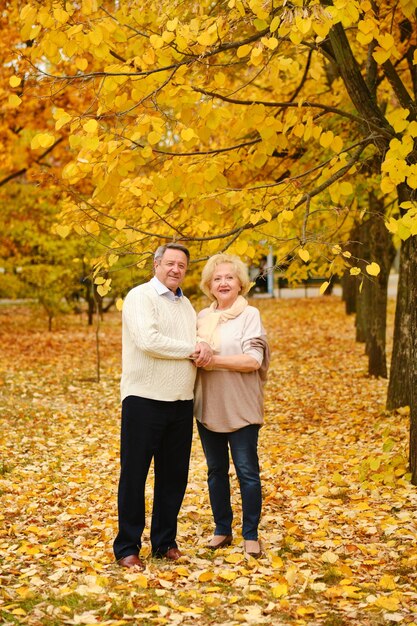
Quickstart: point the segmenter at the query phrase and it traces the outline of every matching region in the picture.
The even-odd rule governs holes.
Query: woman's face
[[[210,285],[210,291],[211,293],[217,301],[219,309],[229,308],[236,300],[241,290],[241,284],[235,272],[233,265],[229,263],[222,263],[217,265],[213,274]]]

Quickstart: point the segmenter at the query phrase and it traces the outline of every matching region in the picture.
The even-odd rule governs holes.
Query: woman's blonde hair
[[[210,290],[210,285],[217,266],[224,263],[232,265],[235,274],[241,285],[241,290],[240,294],[244,296],[247,294],[251,286],[248,269],[245,263],[237,256],[223,253],[219,253],[211,257],[207,262],[202,271],[200,287],[204,294],[214,301],[215,299]]]

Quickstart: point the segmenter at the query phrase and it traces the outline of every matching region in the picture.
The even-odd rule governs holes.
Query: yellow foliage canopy
[[[52,148],[64,131],[68,141],[61,176],[74,201],[63,208],[62,221],[103,238],[111,253],[142,255],[154,240],[181,239],[189,242],[197,255],[207,255],[224,248],[241,254],[243,240],[248,260],[263,252],[266,242],[274,245],[281,260],[309,256],[313,264],[326,256],[325,250],[346,239],[361,202],[362,189],[372,186],[393,197],[400,182],[417,189],[417,166],[410,161],[417,124],[404,94],[411,83],[405,60],[412,39],[403,37],[399,16],[411,20],[415,0],[404,0],[394,9],[388,0],[381,2],[376,13],[371,3],[348,0],[325,6],[315,2],[291,5],[279,0],[270,5],[260,0],[231,0],[226,8],[207,1],[181,3],[180,8],[168,1],[138,0],[116,4],[102,0],[68,1],[65,6],[31,0],[22,8],[14,1],[8,11],[20,42],[8,78],[8,107],[24,111],[37,93],[49,104],[54,122],[45,118],[38,131],[27,136],[35,153]],[[341,28],[357,63],[365,69],[370,45],[384,100],[388,103],[385,117],[372,109],[373,94],[363,92],[371,113],[364,128],[363,117],[367,115],[351,97],[350,87],[328,69],[331,61],[337,69],[337,28]],[[363,181],[358,165],[373,158],[387,147],[380,172]],[[392,87],[394,70],[404,83],[404,92]],[[415,231],[415,215],[410,213],[410,233]],[[323,42],[330,37],[335,57]]]

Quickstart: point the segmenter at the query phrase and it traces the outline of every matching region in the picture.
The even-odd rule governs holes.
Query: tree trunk
[[[417,238],[415,235],[411,240],[410,244],[411,250],[411,257],[410,268],[412,279],[410,287],[411,314],[410,317],[411,340],[410,359],[410,426],[409,449],[409,463],[412,476],[411,480],[412,484],[417,485]]]
[[[349,274],[347,271],[342,277],[341,281],[342,289],[342,299],[345,304],[345,311],[347,315],[355,314],[356,312],[357,283],[357,279]]]
[[[357,343],[365,343],[367,335],[367,323],[369,318],[368,315],[367,306],[368,300],[365,298],[363,293],[359,293],[359,286],[357,282],[356,287],[357,294],[356,299],[356,315],[355,320],[356,336],[355,338]]]
[[[387,378],[386,345],[386,326],[388,281],[390,269],[395,256],[395,249],[392,242],[392,237],[386,228],[383,220],[384,210],[384,203],[383,198],[378,198],[372,190],[369,194],[369,218],[359,226],[355,233],[361,244],[355,252],[355,256],[362,257],[361,265],[365,276],[361,292],[357,292],[356,306],[357,310],[356,321],[356,340],[367,343],[365,351],[368,358],[368,375],[373,376]],[[366,272],[366,264],[375,260],[380,265],[380,274],[376,277],[368,276]]]
[[[411,356],[412,336],[411,317],[417,302],[416,288],[415,284],[417,279],[416,262],[413,258],[413,254],[416,254],[414,237],[402,242],[400,257],[399,275],[394,326],[393,349],[386,407],[389,411],[404,406],[409,406],[411,402]],[[413,267],[415,273],[413,277]]]
[[[376,261],[380,267],[379,276],[370,278],[366,284],[368,303],[367,311],[368,315],[367,336],[368,374],[372,376],[387,378],[386,342],[387,295],[389,274],[395,255],[395,248],[392,241],[392,237],[385,225],[383,218],[384,212],[384,198],[377,198],[371,190],[369,197],[370,218],[367,222],[367,230],[370,259]]]
[[[355,289],[356,293],[356,315],[355,319],[356,335],[356,341],[362,343],[366,343],[368,332],[369,308],[369,299],[367,296],[366,285],[361,285],[356,277]],[[353,240],[349,246],[349,250],[356,259],[363,259],[368,260],[369,256],[368,235],[366,221],[359,224],[356,224],[352,232]],[[357,260],[355,264],[361,265],[363,270],[363,264]]]

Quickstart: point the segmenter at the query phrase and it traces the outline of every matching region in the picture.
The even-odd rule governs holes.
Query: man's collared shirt
[[[180,287],[178,287],[175,294],[158,279],[155,275],[149,282],[154,288],[159,295],[166,297],[171,300],[177,301],[184,295]]]

